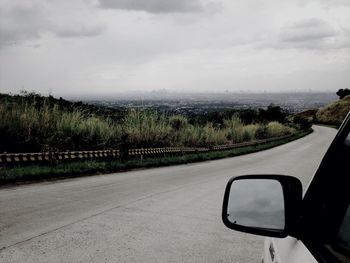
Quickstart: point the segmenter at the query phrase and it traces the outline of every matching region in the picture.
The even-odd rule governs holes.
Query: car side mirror
[[[224,223],[227,227],[239,231],[259,235],[275,237],[285,237],[288,235],[296,236],[295,233],[302,197],[302,184],[297,178],[289,176],[277,175],[245,175],[231,178],[227,185],[224,197],[222,213],[222,218]]]

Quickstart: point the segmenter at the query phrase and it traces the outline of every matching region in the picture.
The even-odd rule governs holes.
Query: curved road
[[[314,133],[296,141],[262,152],[208,162],[87,177],[9,187],[0,189],[0,262],[155,262],[259,262],[262,251],[263,238],[233,231],[225,228],[221,220],[221,209],[223,194],[226,183],[231,176],[254,173],[275,173],[292,175],[302,180],[304,187],[308,183],[337,130],[316,126]]]

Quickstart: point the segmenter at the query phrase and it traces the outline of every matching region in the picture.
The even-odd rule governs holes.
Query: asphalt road
[[[316,126],[313,134],[285,145],[261,152],[238,157],[200,163],[79,178],[9,187],[0,189],[0,262],[160,262],[260,262],[264,238],[233,231],[225,228],[221,220],[221,209],[223,194],[226,183],[231,176],[255,173],[272,173],[292,175],[301,179],[304,185],[307,185],[336,132],[334,129]]]

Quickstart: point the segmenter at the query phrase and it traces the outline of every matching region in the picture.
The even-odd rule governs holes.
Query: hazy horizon
[[[73,93],[64,93],[42,92],[34,90],[26,90],[24,89],[19,91],[13,92],[6,92],[0,91],[2,93],[13,95],[19,95],[23,92],[27,92],[29,93],[33,92],[39,94],[43,96],[52,96],[57,98],[61,97],[67,99],[106,99],[115,100],[119,97],[138,100],[144,98],[153,98],[153,94],[156,97],[166,97],[170,99],[185,98],[189,96],[201,97],[202,96],[212,95],[235,96],[235,95],[239,96],[262,95],[270,95],[268,94],[277,95],[291,95],[320,94],[325,94],[333,96],[335,98],[337,97],[336,92],[338,90],[320,91],[311,90],[305,91],[238,91],[194,91],[183,92],[181,91],[175,91],[163,89],[157,90],[153,90],[125,91],[119,91],[107,93]]]

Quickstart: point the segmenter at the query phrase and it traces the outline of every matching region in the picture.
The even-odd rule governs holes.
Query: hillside
[[[0,94],[0,152],[30,152],[80,150],[97,150],[117,148],[157,147],[180,146],[192,147],[197,146],[211,146],[251,141],[268,138],[294,134],[301,130],[307,130],[310,126],[301,120],[289,120],[286,113],[278,106],[270,106],[266,109],[235,112],[216,112],[208,115],[192,116],[192,121],[185,116],[177,114],[171,115],[164,115],[154,111],[143,111],[132,109],[116,109],[100,106],[87,105],[81,102],[70,102],[61,98],[56,99],[51,96],[47,97],[32,93],[25,93],[20,95],[14,95]]]
[[[56,106],[60,110],[67,112],[72,112],[78,110],[84,113],[84,115],[91,116],[97,116],[105,118],[109,118],[115,121],[121,121],[126,113],[126,109],[121,107],[111,107],[95,105],[88,104],[81,101],[72,101],[66,100],[61,97],[60,98],[56,98],[51,95],[47,97],[33,92],[22,91],[20,94],[16,94],[12,95],[8,94],[0,93],[0,103],[4,105],[6,104],[17,105],[25,104],[28,106],[32,106],[38,110],[42,110],[46,106],[50,108]]]
[[[350,94],[342,99],[336,101],[318,110],[316,114],[316,118],[317,122],[327,124],[336,125],[340,125],[350,110]]]

